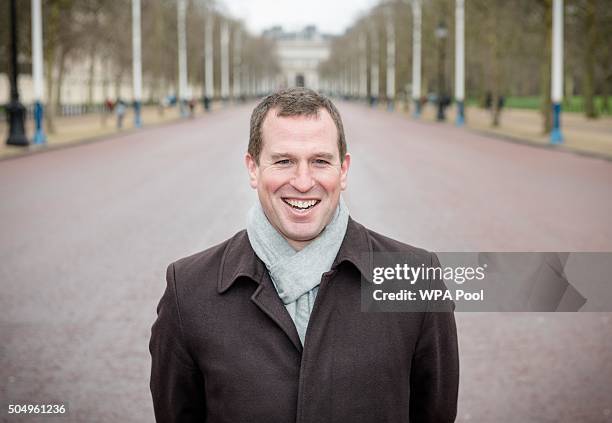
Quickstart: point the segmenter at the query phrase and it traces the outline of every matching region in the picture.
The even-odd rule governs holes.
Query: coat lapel
[[[281,329],[291,341],[297,350],[301,353],[303,349],[296,327],[278,294],[262,261],[257,257],[250,244],[247,233],[244,229],[233,237],[224,250],[219,273],[218,284],[218,291],[220,295],[228,290],[239,277],[247,277],[258,283],[258,287],[251,297],[251,301]],[[363,275],[371,275],[371,248],[368,243],[365,229],[360,225],[349,218],[346,234],[332,268],[339,266],[344,261],[350,261],[360,270]]]
[[[291,318],[274,287],[264,264],[255,254],[250,244],[246,231],[241,231],[232,238],[224,250],[218,278],[218,290],[219,294],[225,293],[239,277],[248,277],[259,284],[257,288],[251,297],[251,301],[264,313],[278,325],[291,341],[298,351],[302,352],[302,345],[296,328]]]
[[[264,272],[262,279],[257,289],[251,297],[251,299],[262,311],[278,325],[289,338],[298,351],[301,353],[303,348],[296,328],[291,318],[284,305],[280,299],[272,283],[268,273]]]

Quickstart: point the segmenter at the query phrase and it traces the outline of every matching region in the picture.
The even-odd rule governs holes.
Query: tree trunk
[[[597,112],[594,100],[595,70],[595,59],[597,47],[597,43],[596,10],[596,0],[588,0],[586,6],[584,26],[586,34],[586,40],[584,52],[584,96],[583,98],[586,118],[597,118]]]
[[[55,134],[56,130],[54,122],[54,95],[53,97],[54,89],[54,81],[53,74],[55,63],[55,50],[54,46],[50,46],[46,52],[45,72],[47,95],[46,103],[48,108],[44,114],[48,134]]]
[[[123,72],[119,72],[115,74],[114,88],[116,101],[117,100],[119,100],[121,96],[121,88],[122,78]]]
[[[496,127],[500,126],[500,115],[501,111],[500,107],[500,82],[501,78],[500,53],[500,43],[498,29],[498,15],[500,7],[500,3],[496,1],[493,8],[489,8],[491,24],[489,31],[491,66],[491,96],[492,100],[491,107],[492,114],[491,126]]]
[[[565,101],[569,104],[571,104],[574,91],[574,80],[573,76],[570,72],[566,72],[565,74],[564,91],[564,101]]]
[[[611,67],[611,55],[609,51],[605,53],[604,64],[604,69],[606,69],[603,76],[603,81],[602,88],[603,86],[602,97],[602,112],[610,115],[610,106],[609,101],[610,89],[612,85],[612,71],[610,71]]]
[[[541,67],[541,90],[542,94],[541,111],[543,118],[543,133],[546,134],[550,133],[552,126],[552,119],[551,86],[551,68],[552,28],[552,0],[543,0],[545,28],[544,49],[543,53],[544,57]]]
[[[55,116],[61,115],[62,100],[61,96],[62,90],[63,80],[65,72],[65,63],[67,55],[67,50],[64,48],[60,48],[60,52],[58,64],[58,76],[56,86],[56,91],[54,100],[55,106]]]
[[[108,82],[109,67],[109,63],[108,59],[103,57],[102,60],[104,68],[102,71],[102,100],[104,105],[103,107],[103,111],[101,115],[102,127],[106,126],[108,116],[111,112],[107,108],[107,99],[109,99],[108,87],[109,81]]]
[[[602,94],[602,112],[607,113],[605,114],[610,114],[610,110],[609,97],[610,92],[609,88],[610,82],[608,81],[604,81],[604,90]]]
[[[53,74],[57,61],[57,36],[59,21],[59,5],[54,1],[49,7],[49,15],[43,35],[45,39],[43,45],[43,52],[45,60],[45,73],[47,96],[47,109],[45,112],[45,122],[48,134],[55,134],[55,105],[54,96],[55,80]]]
[[[94,93],[95,71],[95,49],[92,45],[90,52],[90,58],[88,74],[88,108],[92,107],[94,103]]]

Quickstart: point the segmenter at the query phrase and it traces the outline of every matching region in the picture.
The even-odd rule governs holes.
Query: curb
[[[561,144],[557,145],[541,143],[527,139],[507,134],[501,134],[496,132],[464,126],[468,131],[482,135],[485,135],[497,138],[503,141],[544,149],[556,151],[583,156],[586,157],[600,159],[606,161],[612,162],[612,156],[604,153],[582,150],[571,147]]]
[[[171,124],[182,122],[185,119],[178,117],[167,121],[145,125],[140,128],[131,128],[108,134],[100,135],[96,135],[59,144],[30,145],[30,146],[14,154],[0,157],[0,162],[27,157],[33,155],[45,153],[79,146],[114,139],[123,136],[152,129]]]
[[[598,152],[582,150],[567,146],[563,144],[555,145],[547,143],[546,144],[508,134],[501,134],[497,132],[471,127],[466,123],[462,128],[470,132],[495,138],[501,141],[509,142],[543,149],[578,155],[585,157],[599,159],[610,162],[612,162],[612,155]],[[411,116],[409,116],[410,121],[432,125],[439,125],[439,122],[422,119],[416,119]],[[442,124],[446,126],[454,125],[450,122],[447,121]]]

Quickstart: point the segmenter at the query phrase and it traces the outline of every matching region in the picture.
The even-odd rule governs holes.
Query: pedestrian
[[[113,102],[110,98],[106,98],[104,102],[104,107],[102,113],[102,125],[106,127],[107,119],[108,117],[112,115],[114,108],[114,104]]]
[[[446,114],[445,116],[446,109],[451,103],[451,99],[449,95],[445,93],[441,93],[437,98],[437,104],[438,108],[437,117],[437,121],[444,121],[446,118]]]
[[[189,112],[189,117],[192,118],[194,117],[195,107],[196,103],[195,99],[191,98],[188,102]]]
[[[157,308],[158,315],[152,329],[149,347],[152,358],[150,385],[157,422],[353,422],[451,422],[455,420],[458,388],[458,359],[456,329],[452,311],[403,313],[360,313],[361,281],[371,279],[371,257],[388,251],[409,255],[412,266],[440,266],[436,255],[372,232],[352,219],[340,193],[346,189],[350,161],[341,118],[332,101],[307,88],[290,88],[265,97],[254,109],[250,121],[250,136],[245,161],[250,183],[259,198],[247,214],[245,229],[218,245],[172,263],[167,270],[167,288]],[[430,288],[443,288],[441,279],[428,280]]]
[[[503,95],[499,95],[497,105],[498,110],[501,112],[505,104],[505,99]]]
[[[112,113],[114,108],[114,104],[112,100],[110,98],[106,98],[105,103],[105,111],[108,113]]]
[[[487,91],[485,96],[484,105],[486,109],[490,110],[492,107],[493,101],[493,97],[491,92],[489,91]]]
[[[125,103],[120,97],[117,101],[115,106],[117,119],[117,127],[118,129],[122,129],[123,125],[123,121],[126,113],[127,107]]]

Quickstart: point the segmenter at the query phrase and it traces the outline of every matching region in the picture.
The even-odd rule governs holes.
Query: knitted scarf
[[[341,197],[339,204],[330,222],[316,238],[300,251],[295,251],[282,235],[273,227],[267,218],[259,201],[250,209],[247,219],[247,232],[250,243],[257,256],[264,262],[279,296],[283,302],[295,325],[303,346],[307,327],[323,272],[329,271],[343,241],[347,227],[349,215],[348,210]]]

